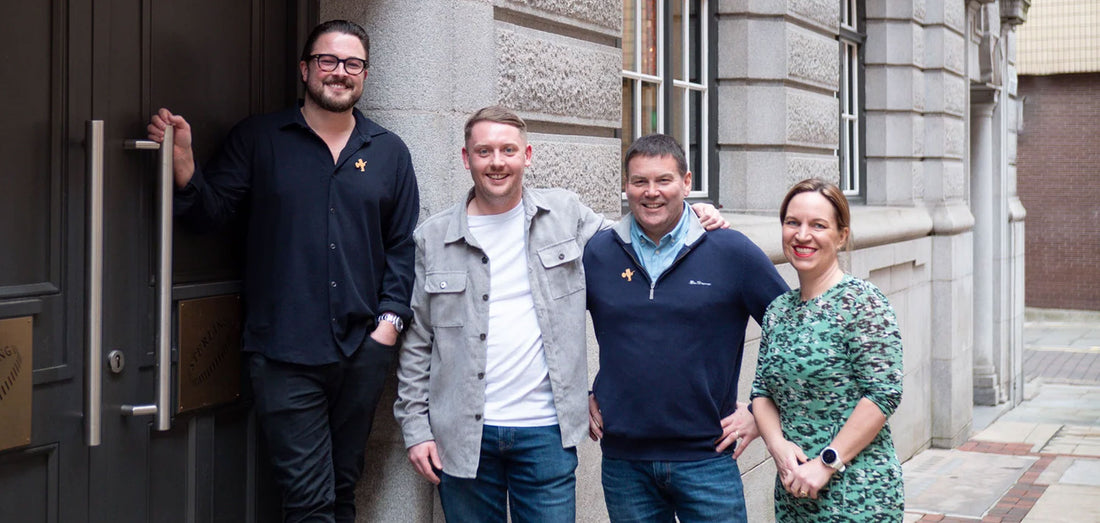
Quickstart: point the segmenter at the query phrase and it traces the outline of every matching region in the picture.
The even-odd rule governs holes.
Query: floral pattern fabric
[[[817,298],[803,302],[797,288],[776,298],[766,311],[752,397],[769,397],[778,407],[783,436],[799,446],[812,459],[831,442],[862,398],[869,398],[888,418],[900,403],[902,388],[902,343],[894,311],[884,295],[874,284],[846,275],[843,280]],[[904,509],[902,473],[887,423],[867,446],[823,487],[817,500],[793,497],[784,490],[777,475],[775,487],[775,515],[778,522],[863,522],[902,521]]]

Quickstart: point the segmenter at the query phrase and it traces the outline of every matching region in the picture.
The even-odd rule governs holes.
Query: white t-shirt
[[[487,425],[522,427],[548,426],[558,424],[552,391],[528,275],[523,203],[508,212],[496,215],[468,216],[469,229],[489,259],[490,269],[489,310],[484,421]]]

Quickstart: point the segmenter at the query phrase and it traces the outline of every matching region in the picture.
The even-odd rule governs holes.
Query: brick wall
[[[1025,97],[1022,131],[1019,135],[1017,160],[1019,197],[1026,210],[1026,307],[1090,310],[1100,310],[1100,73],[1044,76],[1019,76],[1019,94]]]

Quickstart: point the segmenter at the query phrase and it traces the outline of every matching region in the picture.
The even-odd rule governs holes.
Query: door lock
[[[109,352],[107,356],[108,366],[111,372],[115,374],[121,373],[125,366],[125,357],[121,350],[116,349]]]

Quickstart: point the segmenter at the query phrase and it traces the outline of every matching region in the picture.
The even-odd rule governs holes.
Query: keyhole
[[[109,352],[108,355],[108,365],[112,373],[118,374],[123,370],[125,363],[124,355],[121,351],[116,349]]]

